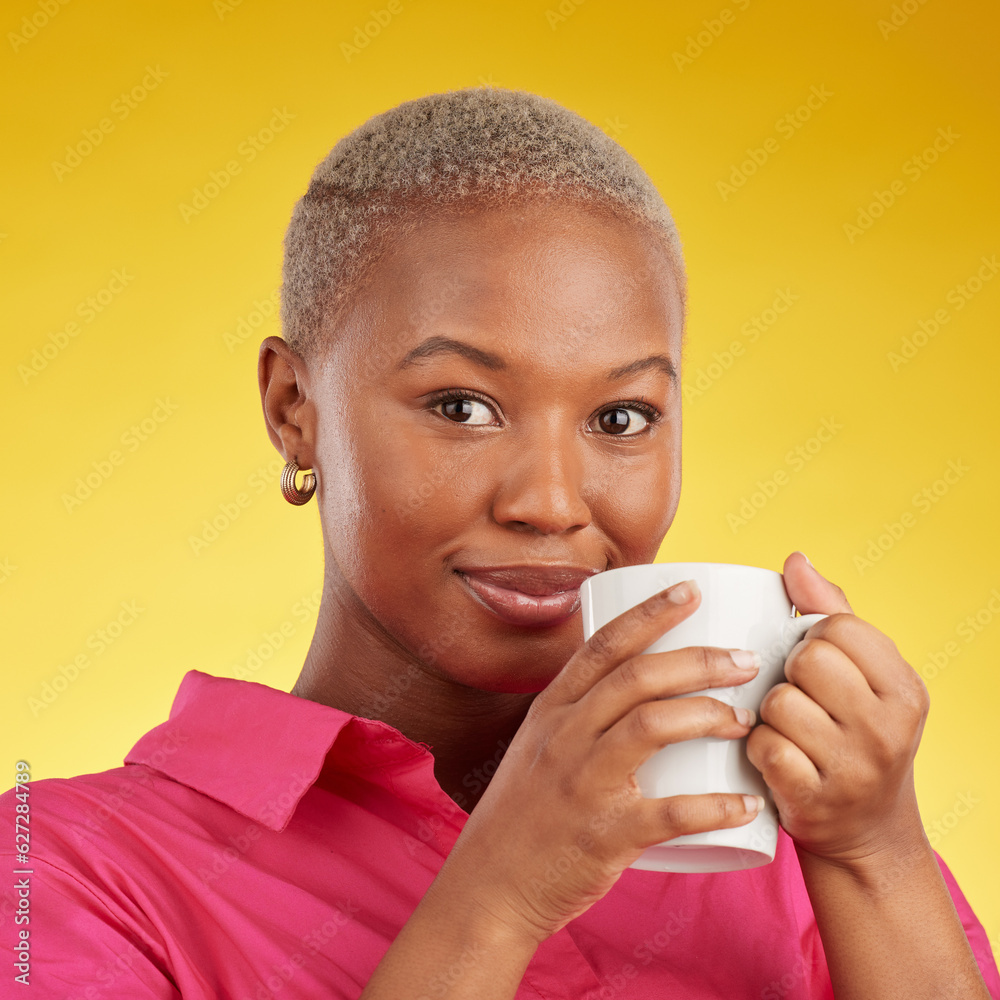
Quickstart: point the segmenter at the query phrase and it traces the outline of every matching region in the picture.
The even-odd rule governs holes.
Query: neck
[[[457,683],[404,647],[375,620],[338,572],[333,580],[327,575],[315,633],[300,675],[291,693],[362,717],[377,719],[393,726],[409,739],[429,746],[435,760],[434,773],[443,790],[461,807],[470,813],[482,795],[536,694],[484,691]]]

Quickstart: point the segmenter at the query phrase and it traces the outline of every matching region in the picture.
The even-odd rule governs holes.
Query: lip
[[[548,627],[566,621],[578,611],[580,606],[580,583],[600,570],[584,567],[534,564],[515,566],[466,567],[455,570],[474,599],[502,620],[510,624],[532,627]]]

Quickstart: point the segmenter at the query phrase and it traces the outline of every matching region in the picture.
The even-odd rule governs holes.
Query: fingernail
[[[744,795],[743,798],[747,812],[758,813],[764,809],[765,801],[763,797],[758,795]]]
[[[811,566],[813,565],[806,554],[800,550],[798,550],[803,556],[806,560],[807,563]]]
[[[753,726],[756,720],[756,715],[752,710],[745,708],[736,708],[734,712],[737,719],[742,725],[748,726]]]
[[[750,670],[759,668],[761,664],[760,654],[754,651],[739,649],[729,651],[733,661],[738,668],[746,670]]]
[[[673,603],[680,605],[688,603],[696,597],[700,592],[698,585],[694,580],[689,580],[678,584],[669,590],[668,595],[668,600]]]

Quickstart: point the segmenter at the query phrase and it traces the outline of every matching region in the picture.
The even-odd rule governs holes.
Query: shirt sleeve
[[[3,894],[2,919],[6,947],[15,946],[15,974],[27,975],[20,982],[29,986],[32,1000],[175,1000],[181,995],[162,964],[162,946],[130,927],[94,891],[71,874],[33,856],[27,866],[17,864],[13,855],[0,851],[5,878],[11,880]],[[20,899],[26,899],[29,905],[19,904]]]
[[[954,877],[941,857],[935,853],[939,865],[983,978],[993,1000],[1000,1000],[1000,976],[987,934],[958,885]]]

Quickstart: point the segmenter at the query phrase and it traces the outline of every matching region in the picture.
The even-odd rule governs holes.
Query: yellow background
[[[933,704],[917,765],[923,816],[996,946],[1000,936],[998,656],[997,540],[996,391],[1000,281],[986,283],[957,310],[947,297],[1000,248],[998,225],[997,5],[981,0],[906,0],[891,31],[892,2],[708,1],[678,5],[584,0],[480,3],[393,0],[399,11],[356,53],[342,49],[369,20],[372,3],[174,2],[168,5],[71,0],[46,19],[41,4],[6,3],[0,52],[5,110],[0,252],[5,319],[3,536],[0,545],[5,694],[0,730],[9,787],[18,757],[30,761],[35,779],[113,768],[141,734],[164,719],[181,677],[190,668],[231,676],[270,632],[287,636],[251,679],[288,690],[310,640],[323,560],[315,505],[296,510],[281,499],[254,376],[259,341],[280,330],[273,316],[240,338],[280,282],[281,235],[314,166],[340,137],[373,114],[425,93],[484,83],[532,90],[564,103],[617,137],[650,173],[677,218],[691,273],[685,382],[709,387],[686,402],[682,506],[659,558],[746,563],[776,568],[797,547],[927,676]],[[21,370],[118,271],[132,277],[120,292],[30,379]],[[888,357],[941,307],[948,321],[896,372]],[[853,242],[843,228],[895,180],[906,188]],[[72,511],[63,496],[118,449],[125,459]],[[197,554],[189,540],[245,491],[251,502]],[[241,171],[186,222],[180,209],[234,159]],[[752,344],[744,328],[784,290],[798,298]],[[724,198],[718,184],[771,137],[769,158]],[[82,652],[90,662],[51,704],[30,704]],[[107,117],[113,128],[68,172],[53,167]],[[144,610],[99,654],[100,635],[124,601]],[[905,171],[941,131],[957,136],[915,180]],[[968,469],[921,511],[912,497],[941,480],[951,461]],[[828,93],[795,127],[777,128],[812,95]],[[130,452],[121,439],[145,419],[152,432]],[[752,495],[780,470],[786,475],[772,497]],[[878,537],[908,511],[910,523],[898,538]],[[274,109],[286,112],[284,126],[264,141]],[[718,360],[735,340],[746,349],[726,367]],[[978,612],[982,622],[967,642],[958,628]],[[882,556],[869,567],[855,561],[873,543]],[[754,514],[741,525],[729,519],[747,499]],[[841,429],[811,442],[825,417]],[[42,24],[27,40],[22,17]],[[798,445],[810,460],[789,460]]]

